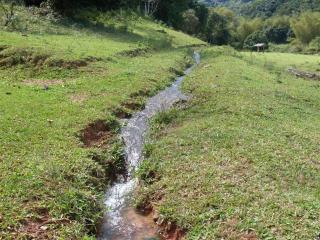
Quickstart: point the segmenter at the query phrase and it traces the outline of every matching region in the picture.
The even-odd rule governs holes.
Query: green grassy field
[[[285,68],[294,63],[298,68],[319,69],[319,58],[300,55],[270,53],[262,55],[254,54],[254,60],[246,53],[240,53],[228,48],[216,47],[202,51],[202,62],[184,83],[184,90],[194,97],[183,112],[177,108],[167,113],[159,114],[153,121],[153,129],[145,151],[148,157],[138,174],[143,182],[138,201],[151,201],[154,207],[162,218],[175,223],[187,231],[185,239],[228,239],[232,240],[247,239],[307,240],[316,239],[320,232],[320,160],[319,156],[320,126],[320,83],[316,81],[308,81],[288,75]]]
[[[20,7],[18,14],[22,28],[14,31],[0,30],[0,154],[0,239],[81,239],[95,234],[96,224],[102,213],[102,199],[105,189],[114,171],[121,170],[122,152],[116,133],[119,129],[118,117],[125,116],[142,107],[146,98],[168,85],[190,60],[188,49],[191,45],[204,44],[201,41],[170,29],[134,14],[118,12],[112,15],[94,14],[100,19],[89,17],[91,13],[84,13],[82,19],[51,21]]]
[[[259,53],[254,52],[250,53],[246,52],[247,53],[243,53],[246,57],[248,61],[255,64],[259,63],[267,67],[273,66],[280,69],[282,71],[284,71],[291,67],[296,68],[300,70],[315,72],[320,72],[320,55],[306,55],[302,54],[282,53],[273,52]]]

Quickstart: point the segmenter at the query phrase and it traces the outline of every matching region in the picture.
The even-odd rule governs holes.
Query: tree
[[[24,4],[27,6],[40,6],[43,1],[44,0],[24,0]]]
[[[159,4],[160,0],[144,0],[144,9],[145,15],[152,15],[157,11]]]
[[[244,43],[243,47],[249,49],[253,49],[255,44],[260,43],[264,43],[267,48],[268,46],[268,40],[264,32],[262,31],[256,31],[248,36],[244,42]]]
[[[183,24],[183,20],[182,13],[188,9],[190,4],[190,0],[160,0],[158,8],[155,14],[155,17],[159,19],[176,28],[180,28]]]
[[[209,11],[207,7],[203,4],[196,3],[192,8],[195,10],[197,18],[199,19],[199,32],[205,32],[206,26],[208,21]]]
[[[264,29],[265,36],[267,37],[268,41],[274,43],[278,44],[285,43],[287,42],[288,34],[290,30],[290,27],[289,29],[285,27],[281,28],[282,27],[277,27],[269,26]]]
[[[206,35],[207,41],[212,44],[222,45],[227,43],[229,39],[230,35],[227,24],[226,18],[220,15],[215,12],[211,12],[211,13],[209,17],[207,26]]]
[[[309,44],[312,40],[318,36],[320,36],[320,13],[318,12],[306,12],[301,15],[297,18],[292,20],[291,22],[291,26],[294,33],[296,37],[301,43],[305,44]]]
[[[262,30],[263,26],[263,22],[262,19],[258,18],[251,20],[244,18],[243,17],[240,21],[240,23],[237,28],[236,31],[236,37],[240,43],[241,47],[248,36],[256,31]]]
[[[197,33],[200,23],[199,19],[196,15],[196,14],[195,10],[191,9],[189,9],[182,14],[183,20],[183,29],[186,33],[190,34],[194,34]]]
[[[12,24],[15,18],[15,7],[19,2],[18,0],[16,1],[10,1],[10,3],[5,2],[7,1],[1,0],[0,1],[0,11],[2,11],[4,16],[4,21],[3,25],[6,27],[11,24]]]

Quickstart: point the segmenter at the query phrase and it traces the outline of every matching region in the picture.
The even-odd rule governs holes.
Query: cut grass
[[[283,60],[287,55],[279,56],[279,66],[276,58],[271,55],[276,66],[273,70],[257,61],[251,62],[247,60],[247,54],[238,53],[228,48],[211,48],[202,52],[202,64],[185,80],[184,89],[193,96],[188,109],[181,111],[174,110],[155,118],[147,150],[149,158],[145,162],[139,172],[142,182],[140,201],[149,199],[162,217],[187,230],[186,239],[295,239],[304,240],[315,239],[320,233],[320,177],[319,173],[320,165],[319,151],[320,131],[320,115],[319,110],[320,102],[319,83],[295,78],[284,72],[279,72],[277,66],[283,67]],[[302,55],[292,55],[289,61],[300,61]],[[290,60],[295,57],[299,60]]]
[[[147,97],[144,93],[151,95],[168,85],[175,76],[174,68],[181,70],[189,60],[187,46],[202,42],[137,16],[130,21],[131,30],[119,33],[117,28],[110,32],[103,26],[97,30],[90,22],[81,27],[74,27],[81,22],[68,20],[66,24],[53,23],[46,19],[32,15],[28,10],[21,8],[18,13],[22,19],[31,19],[27,22],[29,30],[23,36],[17,32],[0,31],[0,45],[6,45],[15,53],[19,49],[24,49],[36,54],[48,54],[52,59],[75,60],[93,57],[102,59],[89,62],[87,66],[69,69],[62,67],[35,66],[21,62],[21,64],[0,68],[0,187],[0,239],[80,239],[86,235],[94,235],[97,221],[102,215],[102,197],[106,186],[109,182],[113,169],[121,170],[122,151],[116,136],[117,127],[113,124],[104,137],[99,138],[105,127],[97,127],[100,132],[92,133],[99,136],[91,145],[80,142],[82,130],[90,123],[103,122],[107,124],[117,122],[113,112],[118,106],[127,102],[140,104]],[[138,48],[151,48],[151,51],[133,58],[118,53],[130,50],[134,51]],[[174,38],[165,48],[159,48],[166,40],[156,35],[158,27],[169,32],[164,38]],[[144,25],[146,30],[144,35],[133,32],[141,32]],[[136,30],[136,25],[142,26]]]

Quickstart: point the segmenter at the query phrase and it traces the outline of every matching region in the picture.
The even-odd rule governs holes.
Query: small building
[[[260,52],[262,49],[263,53],[265,49],[265,43],[258,43],[253,46],[257,48],[257,52]]]

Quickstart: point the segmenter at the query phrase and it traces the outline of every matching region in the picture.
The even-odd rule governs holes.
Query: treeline
[[[214,7],[223,5],[230,8],[238,14],[242,16],[268,18],[275,15],[296,15],[308,11],[320,11],[320,0],[200,0],[198,1],[203,2],[210,6]]]
[[[268,17],[241,17],[230,9],[225,7],[220,7],[210,8],[196,0],[67,0],[23,0],[26,5],[40,5],[45,3],[57,11],[64,14],[72,14],[73,11],[79,8],[93,7],[103,10],[110,10],[122,8],[128,8],[136,10],[147,15],[151,15],[156,18],[175,28],[196,36],[212,44],[222,45],[229,44],[238,49],[247,48],[252,48],[255,43],[264,43],[267,47],[270,43],[279,44],[285,44],[289,43],[294,51],[299,51],[307,49],[312,52],[320,52],[320,12],[307,11],[291,16],[279,15]],[[266,8],[265,14],[269,16],[268,9],[278,9],[277,4],[293,4],[300,1],[292,0],[287,1],[281,0],[276,0],[270,1],[262,0],[252,1],[253,6],[274,6]],[[299,2],[300,8],[296,8],[297,12],[301,10],[301,6],[318,6],[319,0],[309,0]],[[272,12],[277,10],[269,10]]]
[[[235,4],[235,0],[230,2],[230,6],[237,6],[240,14],[245,15],[251,17],[258,17],[267,18],[276,15],[296,15],[308,11],[320,11],[320,0],[271,0],[273,1],[267,0],[256,0],[250,1],[246,4],[242,4],[240,8]]]
[[[299,51],[320,52],[320,12],[315,12],[307,11],[295,16],[278,15],[267,18],[257,17],[253,18],[245,17],[241,17],[228,8],[222,7],[211,8],[207,9],[200,5],[194,8],[190,8],[182,13],[182,23],[177,27],[190,34],[195,35],[213,44],[222,45],[228,44],[239,49],[245,48],[251,50],[256,43],[263,43],[268,47],[269,43],[276,44],[286,44],[293,51]]]

